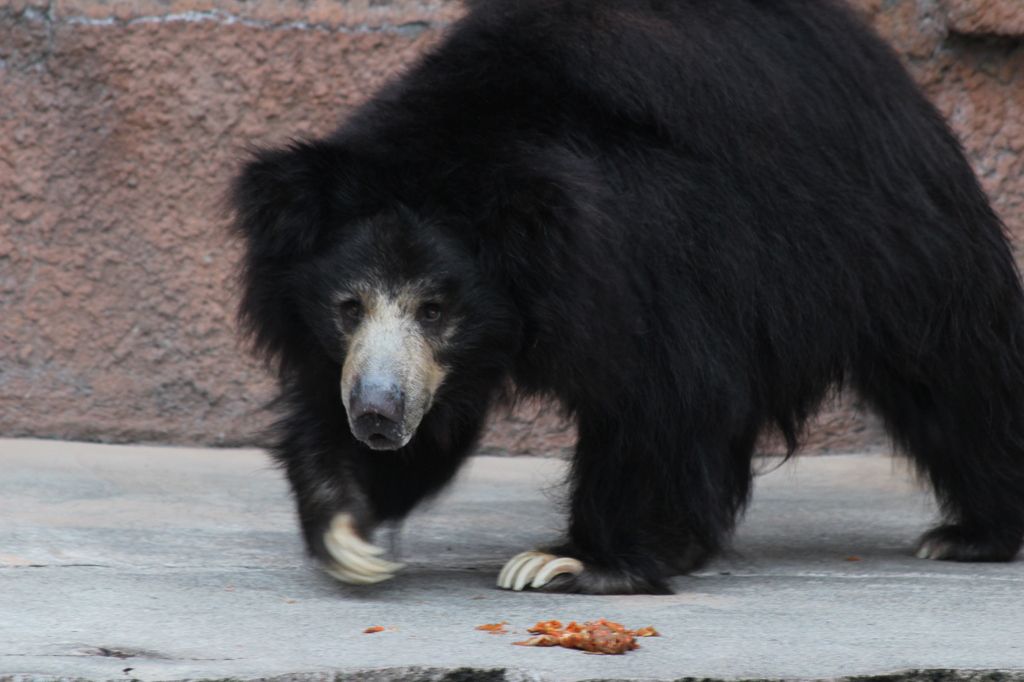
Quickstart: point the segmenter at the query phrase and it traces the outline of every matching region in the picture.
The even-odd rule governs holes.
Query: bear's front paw
[[[619,570],[586,565],[578,559],[532,550],[517,555],[506,564],[498,576],[497,584],[500,588],[522,590],[527,587],[547,592],[590,594],[671,594],[672,590],[661,573],[652,571],[645,573],[639,570]],[[558,548],[551,551],[562,553]]]
[[[348,513],[339,513],[334,516],[329,528],[324,535],[324,544],[332,559],[326,568],[326,572],[337,580],[351,584],[369,584],[379,582],[393,577],[394,573],[404,566],[377,557],[386,551],[367,542],[359,536],[352,515]]]
[[[530,550],[517,555],[507,562],[499,574],[497,581],[497,587],[519,591],[528,586],[535,588],[543,587],[555,576],[561,574],[578,574],[583,571],[584,566],[579,560],[568,557],[560,557],[535,550]]]

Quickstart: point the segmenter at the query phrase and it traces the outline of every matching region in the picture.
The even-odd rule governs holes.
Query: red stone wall
[[[450,0],[0,0],[0,435],[101,440],[233,445],[256,443],[267,418],[259,409],[273,389],[264,371],[246,356],[235,334],[233,269],[239,249],[227,239],[221,196],[246,147],[326,133],[347,111],[434,41],[462,10]],[[984,184],[1020,245],[1024,236],[1024,185],[1021,156],[1024,142],[1024,5],[1020,0],[860,0],[864,13],[906,58],[908,65],[960,134]],[[532,405],[512,416],[495,420],[484,449],[558,454],[572,446],[572,430]],[[848,450],[884,443],[877,424],[841,402],[827,410],[811,437],[811,450]]]

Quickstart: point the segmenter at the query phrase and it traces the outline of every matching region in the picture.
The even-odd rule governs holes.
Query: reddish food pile
[[[385,628],[381,626],[374,626],[364,629],[362,633],[374,633],[384,631]]]
[[[563,628],[561,621],[553,620],[538,623],[528,631],[536,636],[522,642],[513,642],[517,645],[528,646],[558,646],[583,650],[584,652],[598,654],[623,654],[640,646],[635,640],[636,637],[660,636],[653,627],[647,627],[636,630],[629,630],[620,624],[601,619],[580,625],[573,621]]]
[[[487,631],[491,634],[505,634],[509,631],[503,627],[509,623],[505,621],[499,623],[487,624],[476,627],[477,630]]]

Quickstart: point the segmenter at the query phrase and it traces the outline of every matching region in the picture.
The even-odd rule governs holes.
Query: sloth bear
[[[1024,538],[1024,297],[1007,238],[953,135],[886,46],[847,9],[828,0],[479,0],[439,44],[322,139],[255,152],[234,183],[235,228],[245,245],[241,322],[279,374],[283,415],[274,454],[293,486],[307,547],[339,581],[371,584],[397,571],[370,542],[375,526],[401,517],[447,484],[472,450],[495,397],[541,395],[557,399],[578,426],[564,543],[513,557],[500,574],[498,586],[587,593],[666,593],[670,576],[696,569],[721,549],[751,493],[753,451],[761,431],[777,430],[794,452],[807,419],[831,389],[843,385],[880,413],[892,438],[933,485],[947,518],[918,542],[918,557],[962,561],[1013,560]]]

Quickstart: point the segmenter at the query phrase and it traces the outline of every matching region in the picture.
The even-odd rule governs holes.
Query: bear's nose
[[[396,449],[401,444],[402,426],[404,415],[404,395],[397,383],[386,379],[356,379],[350,393],[349,408],[349,419],[355,436],[374,449]]]

